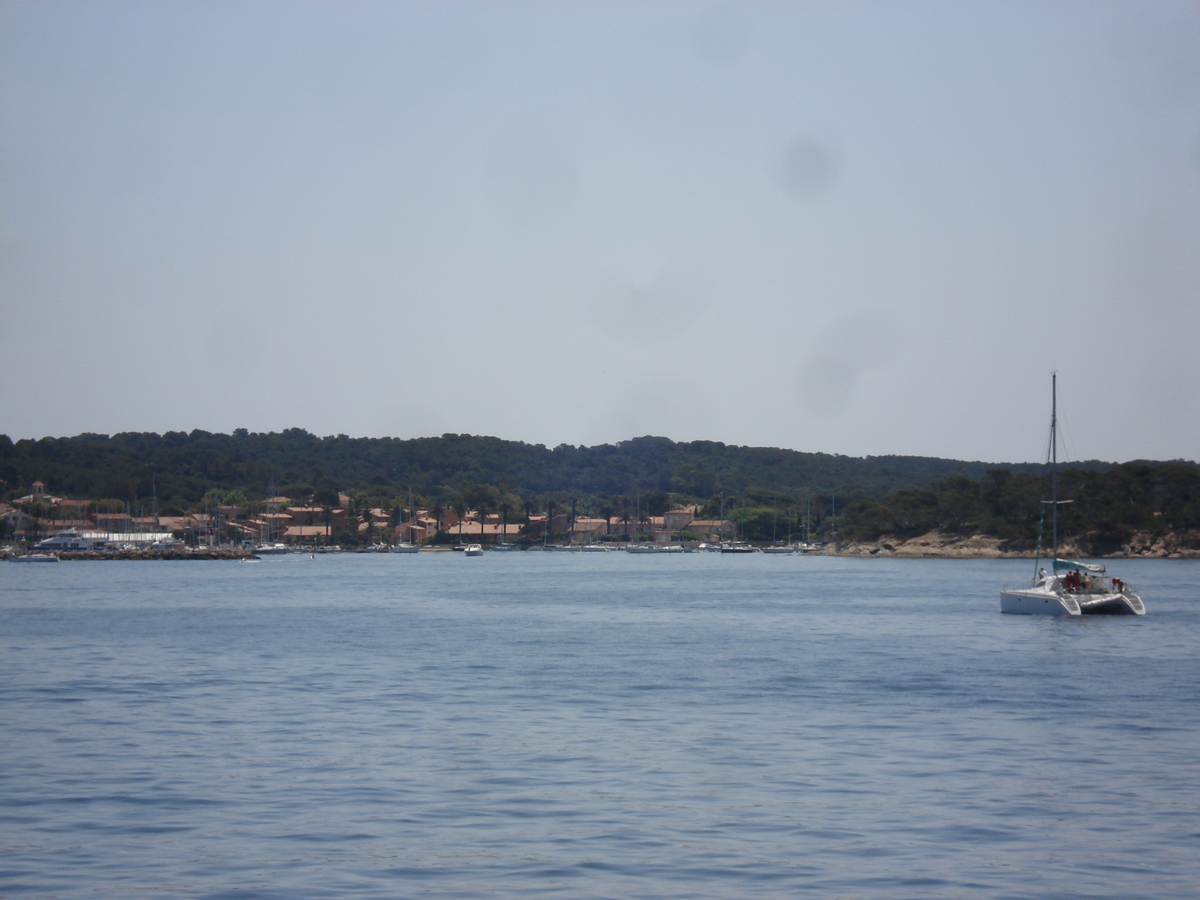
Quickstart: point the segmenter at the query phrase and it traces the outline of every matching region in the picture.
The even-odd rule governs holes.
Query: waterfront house
[[[336,526],[344,524],[348,517],[347,510],[339,507],[329,508],[318,506],[312,506],[296,507],[286,507],[285,513],[291,517],[291,526],[306,526],[331,524]]]
[[[7,529],[10,534],[25,533],[30,516],[22,510],[4,504],[0,504],[0,520],[6,523],[8,527]]]
[[[733,522],[729,520],[707,520],[693,519],[686,528],[697,540],[714,542],[730,537],[735,531]]]
[[[464,520],[445,532],[457,539],[460,535],[463,543],[486,543],[511,542],[522,532],[523,524],[509,522],[506,526],[499,522],[471,520]]]
[[[284,534],[285,541],[308,543],[319,541],[327,541],[331,534],[331,527],[324,525],[292,525],[287,528]]]
[[[609,521],[603,518],[577,517],[572,524],[571,530],[573,542],[590,542],[598,540],[601,536],[607,533]]]

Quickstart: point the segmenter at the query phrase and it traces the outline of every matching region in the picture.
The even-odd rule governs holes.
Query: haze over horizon
[[[644,434],[860,456],[911,455],[1000,462],[1042,461],[1054,369],[1070,459],[1196,459],[1200,426],[1200,4],[341,3],[0,3],[0,432],[18,438],[130,431],[283,431],[411,438],[455,431],[553,445],[614,443]]]

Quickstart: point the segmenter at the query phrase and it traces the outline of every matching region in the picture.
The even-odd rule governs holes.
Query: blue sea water
[[[1000,615],[998,587],[1031,574],[1027,561],[906,561],[767,556],[491,553],[475,559],[452,554],[283,556],[257,562],[94,562],[0,566],[0,897],[468,897],[1195,898],[1200,887],[1200,562],[1131,560],[1112,569],[1140,587],[1149,616],[1074,620]]]

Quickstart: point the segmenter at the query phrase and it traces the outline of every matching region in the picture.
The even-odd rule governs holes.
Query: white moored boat
[[[1102,565],[1058,558],[1058,506],[1065,501],[1059,501],[1057,495],[1057,429],[1056,372],[1052,377],[1052,408],[1049,456],[1051,479],[1051,501],[1045,501],[1052,509],[1052,530],[1053,550],[1051,556],[1053,571],[1050,575],[1041,566],[1041,531],[1040,527],[1034,578],[1027,584],[1003,589],[1000,594],[1002,613],[1073,616],[1107,614],[1124,615],[1145,615],[1145,606],[1133,586],[1115,577],[1109,577]]]
[[[38,542],[32,549],[35,552],[74,551],[86,551],[102,549],[106,546],[107,534],[82,533],[74,529],[69,529]]]
[[[1145,615],[1145,607],[1134,587],[1118,578],[1107,576],[1103,566],[1076,561],[1055,559],[1053,564],[1055,571],[1051,576],[1042,568],[1030,586],[1004,589],[1001,593],[1001,611],[1005,613],[1028,614],[1066,615],[1072,616],[1103,614]]]
[[[464,556],[481,556],[483,553],[483,547],[479,544],[476,543],[472,544],[468,544],[464,550]]]

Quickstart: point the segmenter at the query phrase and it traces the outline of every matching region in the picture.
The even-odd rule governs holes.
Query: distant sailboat
[[[396,553],[415,553],[419,552],[419,545],[407,541],[401,540],[391,548],[391,552]],[[415,522],[416,514],[413,502],[413,497],[411,487],[408,492],[408,496],[409,504],[408,513],[410,521]]]

